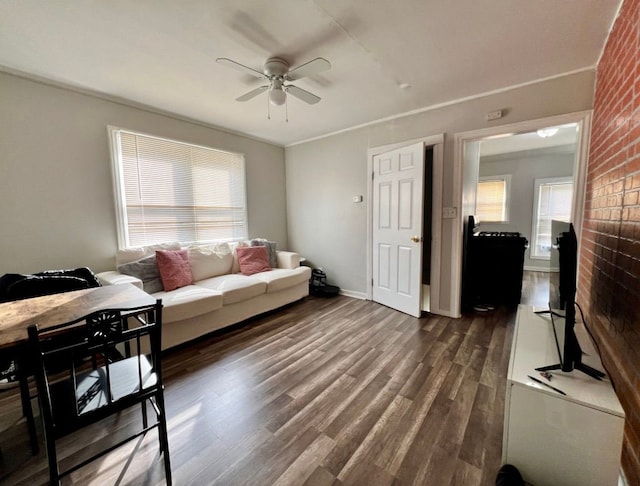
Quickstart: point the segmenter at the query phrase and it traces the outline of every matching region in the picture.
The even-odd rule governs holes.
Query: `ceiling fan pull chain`
[[[288,95],[285,99],[285,120],[287,124],[288,122]]]
[[[270,115],[270,103],[269,98],[267,98],[267,102],[268,116],[268,120],[272,119],[271,118]]]

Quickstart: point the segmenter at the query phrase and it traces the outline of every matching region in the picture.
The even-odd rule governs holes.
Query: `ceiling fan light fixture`
[[[269,102],[273,105],[277,106],[281,106],[285,103],[286,99],[286,93],[281,89],[271,87],[269,91]]]
[[[227,58],[216,58],[218,63],[243,72],[267,82],[268,84],[258,87],[238,97],[235,101],[244,102],[248,101],[268,90],[268,105],[281,106],[287,104],[287,93],[310,105],[318,103],[321,98],[310,92],[291,84],[284,83],[311,76],[331,68],[331,64],[325,58],[316,58],[293,69],[289,69],[289,63],[284,59],[273,57],[265,61],[263,72],[254,69]]]
[[[542,138],[548,138],[553,136],[558,132],[558,128],[552,127],[550,128],[538,129],[537,132],[538,136]]]

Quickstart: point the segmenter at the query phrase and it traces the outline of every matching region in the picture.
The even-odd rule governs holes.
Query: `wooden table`
[[[28,327],[36,323],[41,330],[82,317],[92,312],[105,309],[129,308],[155,304],[156,299],[132,284],[118,284],[49,295],[0,304],[0,349],[17,346],[28,343]]]
[[[16,362],[20,385],[23,412],[27,420],[32,450],[35,454],[39,450],[27,380],[29,372],[28,327],[33,324],[37,324],[40,330],[77,319],[98,310],[131,308],[155,304],[156,299],[132,284],[118,284],[49,295],[0,304],[0,352]]]

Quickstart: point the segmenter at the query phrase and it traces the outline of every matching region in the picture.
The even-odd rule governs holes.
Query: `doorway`
[[[368,172],[371,176],[368,195],[367,298],[414,316],[420,316],[422,312],[439,313],[440,248],[441,203],[443,163],[443,135],[437,135],[374,148],[368,151]],[[392,167],[401,167],[403,162],[420,156],[420,172],[410,173],[410,164],[406,164],[405,175],[393,174]],[[401,211],[404,202],[413,202],[411,211]],[[418,155],[407,155],[412,146]]]
[[[452,275],[452,302],[457,305],[456,315],[460,315],[461,304],[462,275],[464,264],[464,235],[470,230],[466,226],[469,216],[476,213],[476,194],[480,169],[481,145],[505,145],[524,134],[532,134],[531,138],[537,136],[537,131],[552,127],[556,128],[560,127],[572,130],[575,143],[572,163],[573,167],[572,176],[573,187],[571,216],[576,232],[580,233],[583,219],[587,153],[589,138],[591,111],[587,111],[542,119],[495,127],[457,134],[454,137],[454,194],[460,205],[460,217],[455,229],[454,246],[452,254],[457,266]],[[527,231],[530,235],[534,233],[534,222]]]

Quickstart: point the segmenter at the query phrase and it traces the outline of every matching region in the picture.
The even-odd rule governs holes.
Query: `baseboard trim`
[[[349,290],[342,290],[338,293],[341,295],[362,300],[367,300],[367,294],[362,292],[358,292]]]

